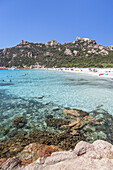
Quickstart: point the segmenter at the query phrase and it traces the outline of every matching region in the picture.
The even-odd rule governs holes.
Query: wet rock
[[[19,152],[17,156],[21,161],[26,163],[26,161],[28,162],[32,162],[36,160],[40,157],[47,157],[51,155],[51,153],[58,151],[61,151],[61,149],[56,146],[52,145],[50,145],[50,146],[37,143],[33,143],[25,147],[23,151],[20,153]]]
[[[13,126],[19,128],[20,128],[24,127],[27,122],[25,118],[23,117],[18,117],[14,118],[13,122]]]

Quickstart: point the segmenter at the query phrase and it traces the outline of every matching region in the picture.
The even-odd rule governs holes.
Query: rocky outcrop
[[[90,54],[94,54],[99,55],[97,54],[104,55],[108,55],[110,53],[105,49],[103,49],[99,51],[99,50],[92,49],[87,52]]]
[[[53,54],[49,52],[45,52],[44,55],[45,56],[53,56]]]
[[[5,56],[7,52],[7,48],[3,49],[3,53]]]
[[[0,165],[0,169],[3,170],[14,170],[19,168],[21,163],[21,161],[15,157],[11,158],[10,158],[5,161]]]
[[[91,144],[87,143],[88,142],[81,141],[78,143],[73,151],[72,150],[68,151],[56,152],[52,153],[51,156],[46,158],[46,159],[42,157],[37,160],[33,163],[25,167],[18,168],[18,170],[29,170],[27,169],[36,170],[34,169],[41,170],[64,170],[87,170],[112,170],[113,168],[113,145],[105,141],[101,140],[97,140]]]
[[[1,158],[0,161],[0,166],[5,162],[6,162],[7,159],[5,158]]]
[[[62,151],[61,149],[56,146],[52,145],[49,146],[47,145],[37,143],[33,143],[31,144],[30,144],[23,149],[23,151],[17,154],[18,159],[20,160],[25,164],[30,163],[36,160],[40,157],[44,157],[45,158],[49,156],[54,152],[58,151]]]
[[[63,52],[67,55],[72,55],[72,54],[71,50],[66,48],[67,49]]]
[[[60,43],[58,43],[54,40],[52,40],[44,44],[47,46],[51,46],[60,45]]]
[[[73,52],[75,56],[77,55],[78,51],[74,50]]]
[[[80,40],[86,41],[90,41],[90,39],[88,38],[80,38],[79,35],[76,39],[77,41]]]
[[[32,52],[28,52],[28,58],[32,58],[33,56]]]
[[[112,51],[113,51],[113,45],[112,45],[107,48]]]
[[[89,54],[100,55],[98,54],[103,55],[108,55],[109,53],[108,49],[111,50],[113,49],[113,47],[111,46],[107,47],[100,45],[96,44],[95,40],[92,40],[88,38],[82,38],[78,37],[77,36],[76,41],[72,42],[76,44],[79,40],[80,43],[82,43],[82,49],[86,50],[87,48],[88,50],[88,52]],[[74,51],[73,52],[74,54]]]
[[[21,45],[29,44],[29,42],[27,41],[22,40],[20,44]]]
[[[102,49],[99,53],[99,54],[104,55],[108,55],[109,53],[106,49]]]

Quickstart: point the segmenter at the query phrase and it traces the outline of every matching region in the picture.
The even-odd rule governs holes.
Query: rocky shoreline
[[[8,160],[4,159],[6,158],[0,159],[0,169],[5,170],[57,170],[62,170],[60,169],[67,170],[65,169],[72,170],[99,170],[112,170],[113,168],[113,145],[105,141],[101,140],[97,140],[91,144],[87,143],[88,142],[81,141],[75,146],[74,150],[65,151],[61,151],[61,150],[54,146],[42,146],[44,147],[34,144],[32,144],[26,147],[25,148],[23,152],[23,157],[20,159],[24,158],[25,159],[28,153],[29,151],[29,153],[37,155],[37,160],[32,163],[30,161],[26,161],[26,167],[21,160],[15,157],[7,159]]]
[[[41,157],[41,159],[50,156],[52,152],[61,151],[68,153],[72,153],[68,150],[72,150],[77,146],[80,141],[85,141],[91,143],[92,143],[97,140],[104,140],[111,143],[110,147],[113,143],[113,116],[108,113],[105,111],[99,108],[89,113],[81,110],[75,109],[65,108],[61,111],[63,111],[64,117],[66,119],[61,119],[53,117],[53,115],[46,115],[45,121],[48,127],[55,129],[57,133],[50,133],[48,130],[42,131],[38,129],[34,129],[30,132],[28,136],[23,132],[16,134],[12,137],[11,138],[0,141],[0,154],[1,160],[0,158],[1,166],[8,162],[8,160],[13,159],[14,156],[17,161],[18,162],[22,162],[18,164],[21,165],[26,165],[30,163],[32,163]],[[24,117],[18,117],[13,120],[13,123],[14,127],[18,128],[22,128],[26,122],[27,121],[22,118]]]

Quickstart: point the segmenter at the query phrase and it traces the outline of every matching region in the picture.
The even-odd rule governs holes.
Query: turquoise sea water
[[[95,110],[99,108],[104,110],[113,115],[113,80],[111,79],[99,78],[95,76],[91,76],[82,74],[70,73],[53,71],[41,70],[0,70],[0,129],[7,128],[13,129],[12,122],[14,118],[20,116],[24,116],[27,120],[27,127],[23,129],[26,131],[33,128],[47,129],[47,126],[44,120],[46,115],[51,114],[55,116],[53,117],[63,118],[62,108],[66,107],[75,108],[90,112],[90,111]],[[0,133],[0,139],[2,139],[5,135],[2,133]]]

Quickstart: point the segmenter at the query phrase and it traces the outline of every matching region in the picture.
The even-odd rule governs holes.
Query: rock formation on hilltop
[[[50,41],[44,44],[42,43],[33,43],[26,41],[21,40],[21,43],[17,44],[17,46],[10,48],[1,49],[0,52],[0,66],[3,67],[10,67],[14,65],[20,67],[26,68],[31,67],[31,68],[40,67],[87,67],[91,66],[96,67],[113,67],[113,45],[107,47],[100,45],[97,44],[95,40],[92,40],[88,38],[82,38],[78,37],[75,41],[68,43],[61,44],[56,42],[55,40]]]
[[[55,40],[52,40],[44,44],[47,46],[52,46],[61,45],[61,44],[56,42]]]

